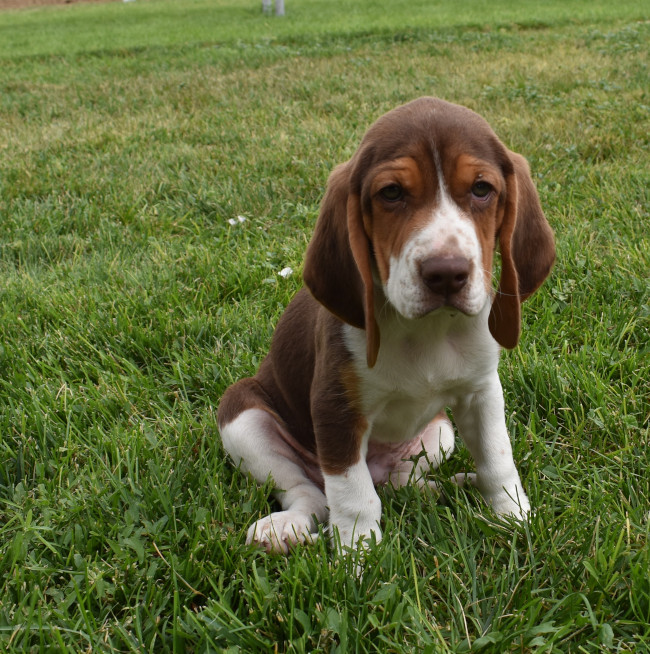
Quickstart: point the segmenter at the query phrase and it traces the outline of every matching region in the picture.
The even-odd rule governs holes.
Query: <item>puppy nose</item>
[[[435,293],[447,297],[459,292],[467,283],[470,275],[470,263],[465,257],[450,257],[446,258],[436,257],[432,257],[423,261],[420,265],[420,272],[422,279],[428,288]]]

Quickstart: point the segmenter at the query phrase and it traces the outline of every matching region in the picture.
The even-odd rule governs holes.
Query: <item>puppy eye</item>
[[[493,189],[491,185],[484,181],[476,181],[472,187],[471,191],[474,197],[483,200],[487,199],[490,195]]]
[[[404,194],[402,187],[397,184],[392,184],[385,187],[380,190],[380,194],[383,199],[389,202],[396,202],[402,199]]]

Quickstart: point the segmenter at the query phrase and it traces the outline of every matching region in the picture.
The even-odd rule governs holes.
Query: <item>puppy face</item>
[[[421,148],[417,156],[405,156],[380,162],[368,172],[362,185],[362,194],[366,229],[370,237],[378,273],[386,298],[406,318],[418,318],[443,307],[455,309],[469,315],[478,314],[491,296],[491,273],[495,228],[499,218],[500,199],[505,189],[505,179],[495,163],[461,152],[451,160],[444,152],[442,157],[433,143],[431,149]],[[442,159],[449,162],[447,176],[441,164]]]

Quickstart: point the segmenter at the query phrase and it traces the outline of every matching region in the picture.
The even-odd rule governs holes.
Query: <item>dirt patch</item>
[[[22,9],[48,5],[64,5],[94,2],[106,2],[112,0],[0,0],[0,10],[11,9]]]

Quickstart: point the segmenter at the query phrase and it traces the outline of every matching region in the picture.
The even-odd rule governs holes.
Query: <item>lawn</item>
[[[286,0],[286,19],[265,18],[254,0],[139,0],[133,3],[78,5],[0,12],[0,650],[11,652],[650,652],[649,518],[650,514],[650,215],[648,12],[641,0],[423,1]],[[474,492],[458,490],[444,480],[472,464],[461,447],[436,475],[447,499],[412,488],[382,489],[384,541],[367,553],[360,578],[355,557],[337,557],[323,540],[280,558],[244,546],[246,528],[273,505],[269,493],[233,469],[220,446],[215,413],[220,397],[231,381],[252,374],[267,351],[274,324],[300,285],[301,262],[330,170],[351,155],[365,130],[382,112],[420,95],[436,95],[468,106],[485,116],[505,143],[528,158],[559,249],[552,278],[523,306],[524,328],[519,348],[503,355],[500,369],[516,461],[536,512],[521,526],[497,519]]]

